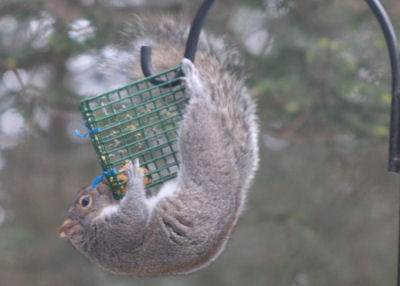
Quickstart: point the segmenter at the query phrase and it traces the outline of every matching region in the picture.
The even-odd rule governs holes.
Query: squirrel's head
[[[108,185],[100,182],[92,191],[91,186],[87,186],[78,191],[73,198],[68,208],[65,220],[58,231],[60,237],[69,239],[73,242],[81,239],[83,234],[83,230],[91,224],[91,222],[97,218],[105,207],[109,206],[116,202],[113,198],[112,193]]]

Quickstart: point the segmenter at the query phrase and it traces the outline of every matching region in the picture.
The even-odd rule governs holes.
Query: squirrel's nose
[[[82,227],[81,226],[79,222],[70,219],[66,219],[59,229],[58,231],[59,237],[64,238],[69,238],[76,233],[80,231]]]

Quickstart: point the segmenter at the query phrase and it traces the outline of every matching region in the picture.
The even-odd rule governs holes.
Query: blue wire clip
[[[93,180],[92,184],[91,189],[92,190],[103,180],[106,175],[110,175],[115,174],[113,175],[117,174],[117,171],[115,169],[111,169],[113,170],[105,171],[103,172],[102,175]]]
[[[87,130],[87,132],[83,134],[80,134],[78,130],[76,128],[75,131],[75,135],[78,137],[83,138],[89,134],[97,132],[101,131],[100,130],[100,128],[98,127],[92,130],[82,122],[80,120],[80,124],[84,126]]]

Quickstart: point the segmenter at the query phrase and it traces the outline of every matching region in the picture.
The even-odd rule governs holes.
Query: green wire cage
[[[112,190],[115,199],[121,199],[124,194],[126,179],[124,167],[128,161],[138,158],[145,173],[145,182],[146,188],[151,188],[177,176],[179,164],[177,153],[177,135],[178,123],[182,118],[183,110],[188,100],[183,83],[177,84],[179,78],[174,77],[180,70],[180,66],[171,69],[132,83],[128,85],[97,96],[80,101],[80,111],[87,127],[91,130],[90,135],[91,140],[100,162],[103,171],[116,170],[115,174],[110,174],[105,176]],[[149,80],[160,77],[167,79],[163,84],[153,85]]]

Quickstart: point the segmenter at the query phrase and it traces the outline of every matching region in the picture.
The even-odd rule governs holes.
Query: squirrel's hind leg
[[[185,75],[186,86],[191,98],[185,112],[179,131],[179,148],[181,153],[182,163],[182,167],[180,173],[180,178],[187,186],[193,184],[213,193],[217,188],[222,197],[224,192],[232,192],[236,185],[238,185],[237,180],[238,173],[234,159],[233,147],[226,133],[227,131],[221,115],[212,102],[210,90],[203,84],[196,68],[189,60],[185,59],[182,62],[182,68]]]

